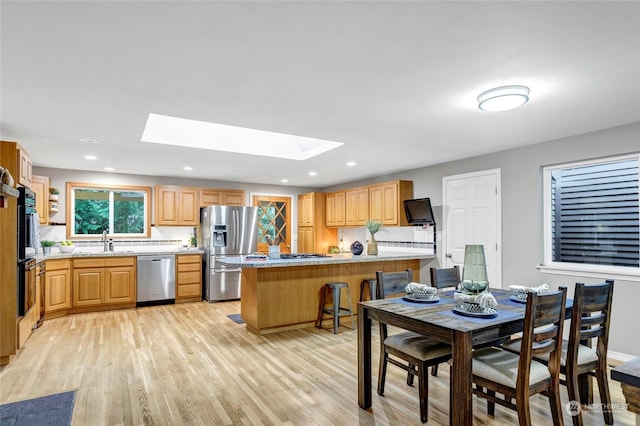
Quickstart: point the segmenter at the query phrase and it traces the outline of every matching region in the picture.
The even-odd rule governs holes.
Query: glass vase
[[[465,255],[462,282],[463,289],[471,293],[479,293],[485,290],[489,284],[487,274],[484,249],[483,245],[465,245]]]

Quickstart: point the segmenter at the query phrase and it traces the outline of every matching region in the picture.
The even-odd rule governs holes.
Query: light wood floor
[[[72,425],[228,425],[232,424],[343,425],[419,425],[418,398],[417,388],[406,387],[403,371],[389,366],[385,398],[373,393],[373,408],[369,412],[359,409],[357,402],[357,333],[342,326],[337,336],[326,330],[308,329],[258,337],[226,317],[240,312],[239,302],[211,304],[197,303],[74,315],[46,321],[31,337],[11,363],[0,371],[0,404],[77,389]],[[449,368],[441,367],[438,377],[430,377],[430,424],[439,425],[448,424]],[[483,425],[517,424],[516,413],[497,406],[495,420],[487,416],[485,402],[474,398],[474,424]],[[531,399],[534,425],[551,425],[547,399],[537,396]],[[621,409],[614,413],[616,425],[633,425],[635,421],[631,413]],[[601,425],[604,421],[599,413],[585,413],[585,425]],[[619,384],[610,380],[613,402],[624,403]],[[377,374],[377,352],[374,356],[374,374]],[[565,423],[571,424],[570,416],[565,413]]]

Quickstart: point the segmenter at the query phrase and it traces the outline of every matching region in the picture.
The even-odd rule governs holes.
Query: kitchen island
[[[241,316],[249,330],[259,334],[266,334],[295,329],[313,327],[317,317],[321,290],[325,283],[335,281],[348,282],[354,314],[360,297],[360,282],[367,278],[375,278],[377,271],[401,271],[409,268],[414,270],[414,279],[418,282],[421,261],[429,261],[436,258],[434,254],[390,253],[375,256],[343,254],[317,258],[256,261],[248,261],[241,257],[230,257],[219,261],[228,267],[242,268],[241,301]],[[343,292],[343,307],[348,306]]]

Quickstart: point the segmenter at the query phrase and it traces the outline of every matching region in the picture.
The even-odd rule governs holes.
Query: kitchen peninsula
[[[373,256],[344,254],[317,258],[287,259],[259,261],[248,261],[241,257],[227,258],[219,261],[229,267],[242,268],[241,303],[241,315],[248,329],[259,334],[266,334],[295,329],[313,327],[317,316],[321,289],[327,282],[340,281],[349,283],[354,314],[360,296],[359,285],[363,279],[375,277],[377,271],[400,271],[410,268],[414,270],[414,277],[418,282],[421,261],[429,261],[436,256],[432,254],[395,253]]]

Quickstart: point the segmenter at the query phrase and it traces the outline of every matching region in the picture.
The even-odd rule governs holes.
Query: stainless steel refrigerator
[[[201,209],[199,241],[199,245],[205,252],[205,265],[203,285],[203,298],[210,302],[238,299],[240,298],[241,268],[229,268],[216,261],[220,258],[250,254],[257,250],[257,231],[258,209],[254,207],[220,206],[209,206]]]

